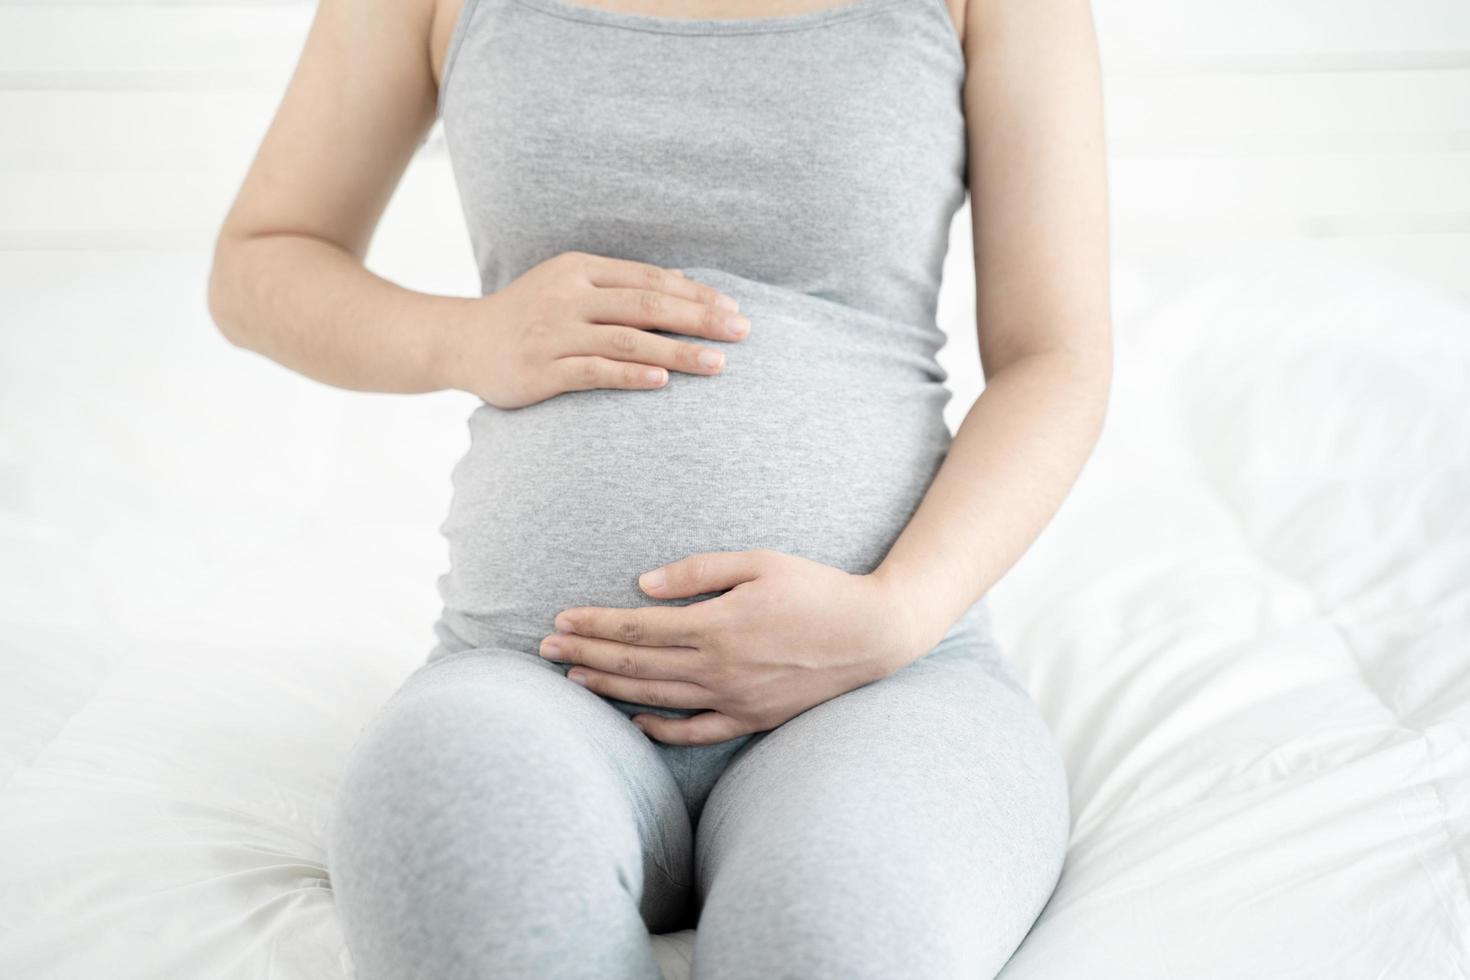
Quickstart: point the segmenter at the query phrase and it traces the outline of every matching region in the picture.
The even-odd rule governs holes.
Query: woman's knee
[[[1054,888],[1065,854],[1070,821],[1065,770],[1047,726],[1026,693],[975,658],[958,658],[930,663],[822,705],[774,731],[734,763],[715,787],[699,830],[702,883],[709,892],[698,939],[706,976],[756,976],[763,967],[813,976],[987,976],[998,970],[1024,936]],[[749,963],[738,950],[743,940],[766,935],[765,963]]]
[[[700,913],[693,976],[726,980],[778,976],[886,980],[990,976],[1010,951],[999,949],[1003,939],[984,935],[997,926],[969,894],[968,882],[934,865],[943,858],[936,850],[920,863],[891,845],[865,849],[851,839],[843,846],[813,847],[798,854],[752,854],[727,862]]]
[[[1061,861],[1061,850],[1032,849],[1013,821],[994,826],[980,819],[954,828],[933,820],[904,821],[900,805],[857,816],[854,809],[812,810],[799,821],[788,811],[782,825],[749,823],[737,836],[728,837],[700,910],[694,976],[727,979],[772,976],[870,978],[993,977],[1028,932],[1053,888]]]
[[[515,962],[549,962],[577,950],[593,957],[607,954],[607,943],[620,942],[635,959],[640,956],[637,896],[644,890],[644,862],[637,820],[617,768],[600,750],[599,739],[617,739],[595,726],[618,720],[591,710],[577,695],[595,696],[519,655],[498,653],[442,659],[414,673],[364,728],[345,765],[327,838],[329,873],[350,950],[365,975],[390,976],[404,963],[421,972],[430,961],[452,971],[473,964],[509,969]],[[624,928],[609,936],[606,925],[620,920]]]

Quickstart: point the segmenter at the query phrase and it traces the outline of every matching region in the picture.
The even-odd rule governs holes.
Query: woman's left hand
[[[647,713],[633,717],[643,731],[665,743],[709,744],[776,727],[813,706],[888,675],[913,659],[915,633],[905,607],[888,581],[873,575],[854,574],[808,559],[768,549],[698,553],[643,574],[639,587],[656,598],[680,598],[729,589],[714,598],[684,605],[628,608],[578,607],[563,610],[555,620],[556,632],[542,641],[541,656],[578,665],[568,675],[598,694],[631,702],[673,708],[710,709],[685,719]]]

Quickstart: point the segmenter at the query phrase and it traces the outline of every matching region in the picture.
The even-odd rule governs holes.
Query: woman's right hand
[[[725,356],[715,348],[650,333],[659,330],[733,343],[749,334],[749,320],[735,312],[739,304],[716,289],[656,265],[569,250],[532,267],[498,292],[469,302],[467,316],[450,331],[444,369],[449,387],[475,394],[493,406],[508,409],[530,405],[567,391],[596,388],[641,389],[662,387],[670,370],[709,375],[722,371]],[[714,364],[702,363],[701,353],[714,353]]]

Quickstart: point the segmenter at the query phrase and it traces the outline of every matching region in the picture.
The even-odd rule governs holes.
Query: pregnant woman
[[[993,631],[985,595],[1054,516],[1097,441],[1112,379],[1100,66],[1084,0],[698,0],[321,0],[299,65],[220,235],[210,286],[210,311],[230,341],[323,382],[356,390],[409,393],[453,389],[476,395],[468,450],[455,468],[437,642],[363,729],[345,768],[327,840],[328,865],[346,941],[358,978],[658,978],[652,934],[695,927],[694,978],[992,978],[1020,944],[1059,881],[1071,825],[1065,772],[1050,731]],[[483,288],[473,298],[414,292],[367,271],[363,258],[389,196],[434,119],[440,118]],[[971,197],[983,390],[951,438],[936,303],[952,218]]]

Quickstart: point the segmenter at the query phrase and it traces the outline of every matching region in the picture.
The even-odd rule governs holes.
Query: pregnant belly
[[[726,351],[726,370],[715,376],[672,373],[663,389],[641,391],[600,389],[565,393],[531,406],[507,411],[483,403],[469,418],[471,446],[454,469],[452,507],[440,529],[449,543],[450,569],[438,582],[445,609],[435,630],[445,652],[486,646],[535,651],[561,609],[585,605],[629,607],[694,602],[711,596],[656,601],[639,591],[636,579],[645,571],[697,552],[767,548],[803,556],[859,574],[877,567],[914,512],[943,460],[951,439],[941,413],[950,395],[934,356],[943,337],[935,327],[901,323],[718,270],[688,268],[687,275],[735,295],[753,327],[744,342],[707,342]]]

